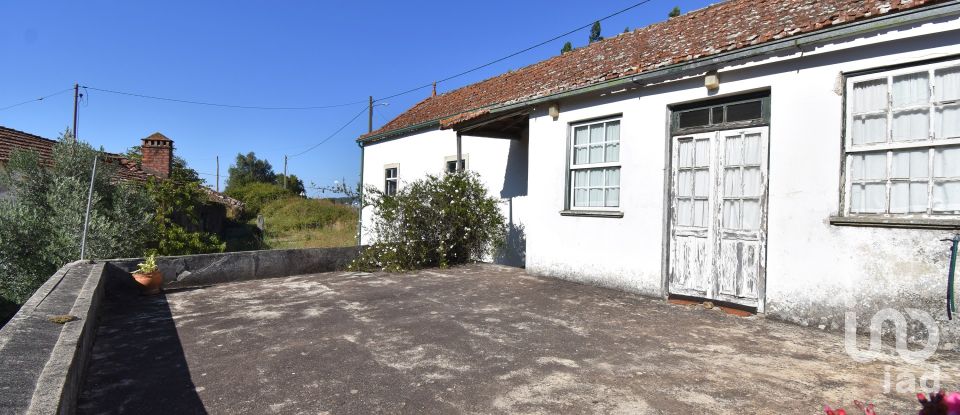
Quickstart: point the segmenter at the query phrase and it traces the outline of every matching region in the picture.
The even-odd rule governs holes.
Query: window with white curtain
[[[846,91],[846,171],[847,183],[846,214],[923,215],[960,214],[960,61],[955,60],[847,78]]]
[[[572,125],[571,147],[569,164],[570,184],[570,209],[619,208],[620,198],[620,119],[608,120]]]

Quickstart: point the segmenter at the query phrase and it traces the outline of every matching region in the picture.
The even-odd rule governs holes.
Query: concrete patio
[[[684,414],[709,413],[818,413],[824,403],[850,405],[853,398],[875,402],[884,412],[913,413],[917,407],[912,393],[884,393],[884,372],[921,374],[931,366],[912,367],[891,356],[869,364],[856,364],[844,351],[841,335],[750,317],[737,317],[696,306],[682,306],[620,292],[528,275],[521,269],[484,265],[398,274],[323,273],[168,290],[164,295],[148,298],[120,289],[108,290],[89,368],[78,405],[79,413],[308,413],[355,414],[378,413],[645,413]],[[956,388],[957,356],[940,353],[936,358],[946,388]]]

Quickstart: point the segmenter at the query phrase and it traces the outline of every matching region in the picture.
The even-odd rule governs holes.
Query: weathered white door
[[[669,287],[670,293],[725,301],[755,307],[762,312],[766,235],[767,165],[768,127],[759,127],[677,136],[673,139],[673,174]]]

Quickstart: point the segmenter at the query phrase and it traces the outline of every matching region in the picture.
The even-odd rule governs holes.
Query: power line
[[[354,121],[361,115],[369,109],[365,107],[346,123],[338,129],[323,140],[307,149],[299,153],[293,155],[287,156],[290,158],[296,157],[306,153],[318,147],[326,142],[335,136],[348,126]]]
[[[576,28],[536,44],[517,51],[505,56],[489,62],[464,71],[437,81],[438,84],[460,77],[500,62],[531,50],[540,47],[574,33],[592,26],[596,22],[603,21],[621,14],[647,3],[652,0],[644,0],[628,7],[601,18],[582,26]],[[432,82],[427,84],[385,97],[377,99],[377,101],[389,99],[411,93],[435,85]]]
[[[200,105],[229,108],[244,109],[267,110],[309,110],[326,109],[350,106],[365,103],[365,101],[358,101],[345,103],[317,106],[287,107],[254,106],[214,103],[173,98],[160,97],[136,93],[112,90],[98,88],[87,86],[82,86],[86,89],[109,93],[163,101]]]
[[[45,96],[35,99],[31,99],[26,101],[11,105],[6,107],[0,108],[0,112],[6,110],[33,102],[38,101],[42,101],[45,99],[65,93],[74,89],[71,87]]]

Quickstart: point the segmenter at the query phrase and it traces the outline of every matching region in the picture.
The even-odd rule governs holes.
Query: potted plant
[[[160,292],[160,288],[163,282],[163,277],[156,263],[155,254],[149,254],[143,263],[138,264],[138,269],[132,273],[133,277],[141,286],[144,295],[153,295]]]

